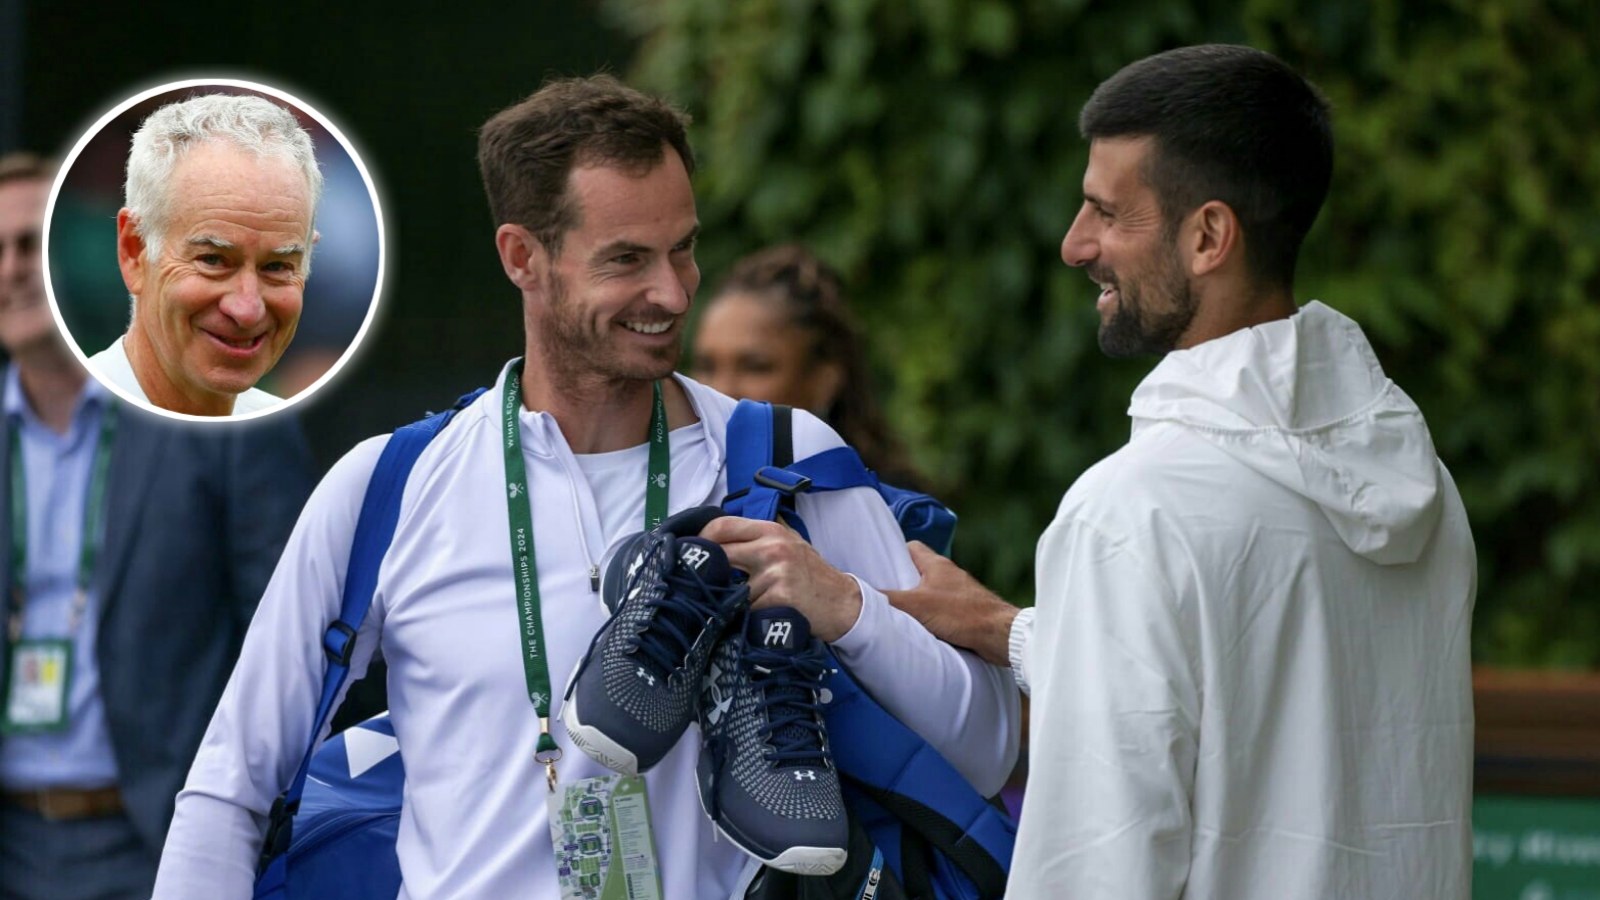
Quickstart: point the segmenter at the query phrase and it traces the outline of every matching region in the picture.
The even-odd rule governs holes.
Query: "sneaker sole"
[[[719,822],[713,821],[714,826],[718,832],[748,855],[769,867],[797,875],[826,876],[837,872],[846,864],[847,850],[839,848],[811,847],[799,846],[790,848],[770,859],[765,857],[742,842]]]
[[[561,719],[573,744],[593,760],[615,771],[632,776],[640,774],[636,755],[609,738],[599,728],[582,724],[577,702],[577,692],[573,691],[563,700]],[[568,681],[569,685],[575,682],[584,662],[580,660]]]
[[[789,848],[771,859],[752,848],[749,843],[712,816],[705,797],[704,780],[696,777],[696,786],[702,808],[718,833],[748,855],[766,866],[794,874],[822,876],[834,874],[844,866],[848,852],[843,848],[798,846]]]

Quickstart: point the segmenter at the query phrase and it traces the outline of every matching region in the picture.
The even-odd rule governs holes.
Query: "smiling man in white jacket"
[[[1223,900],[1466,900],[1470,893],[1470,806],[1473,721],[1468,646],[1477,567],[1465,510],[1416,406],[1385,374],[1357,324],[1317,301],[1298,309],[1291,290],[1296,253],[1328,190],[1332,154],[1327,105],[1314,88],[1272,56],[1242,47],[1203,46],[1171,51],[1128,66],[1095,91],[1079,121],[1091,144],[1082,208],[1063,243],[1062,258],[1100,283],[1101,346],[1109,355],[1164,354],[1131,398],[1131,440],[1074,483],[1037,548],[1037,610],[1020,613],[948,563],[916,549],[925,583],[889,598],[944,637],[1012,668],[1032,698],[1029,777],[1008,897],[1137,900],[1178,897]]]

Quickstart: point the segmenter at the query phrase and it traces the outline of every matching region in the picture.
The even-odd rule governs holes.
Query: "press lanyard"
[[[69,634],[75,632],[87,604],[87,594],[103,535],[104,497],[116,421],[116,405],[107,401],[103,409],[99,434],[86,495],[76,589],[69,625]],[[26,479],[19,428],[11,430],[10,472],[12,533],[12,599],[8,627],[8,638],[13,644],[21,639],[26,598],[23,586],[26,575],[28,518]]]
[[[555,765],[562,755],[549,730],[549,713],[552,692],[543,638],[530,495],[520,436],[521,377],[524,363],[518,359],[507,372],[502,417],[511,550],[517,589],[516,597],[528,695],[535,708],[541,729],[534,760],[547,768],[547,784],[553,793],[557,780]],[[645,501],[645,530],[654,529],[666,516],[670,470],[666,417],[659,380],[653,384],[653,407],[648,437],[649,453]]]

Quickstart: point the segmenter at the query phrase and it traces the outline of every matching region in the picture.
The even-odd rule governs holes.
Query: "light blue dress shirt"
[[[76,401],[68,431],[62,436],[43,423],[25,399],[15,365],[6,370],[2,407],[8,429],[18,430],[27,491],[27,558],[23,584],[26,595],[23,638],[72,638],[74,643],[67,729],[56,733],[0,736],[0,785],[13,790],[52,787],[93,788],[116,784],[118,773],[101,696],[95,648],[102,601],[91,588],[82,619],[68,635],[83,537],[85,502],[102,419],[110,397],[91,377]]]

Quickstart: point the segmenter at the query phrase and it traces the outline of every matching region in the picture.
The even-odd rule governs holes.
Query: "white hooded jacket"
[[[1030,772],[1009,893],[1010,898],[1281,900],[1466,900],[1470,892],[1470,806],[1473,727],[1469,648],[1477,563],[1465,512],[1416,406],[1384,373],[1356,323],[1314,301],[1292,316],[1167,355],[1132,396],[1132,439],[1074,483],[1037,548],[1038,615],[1021,660],[1032,694]]]

